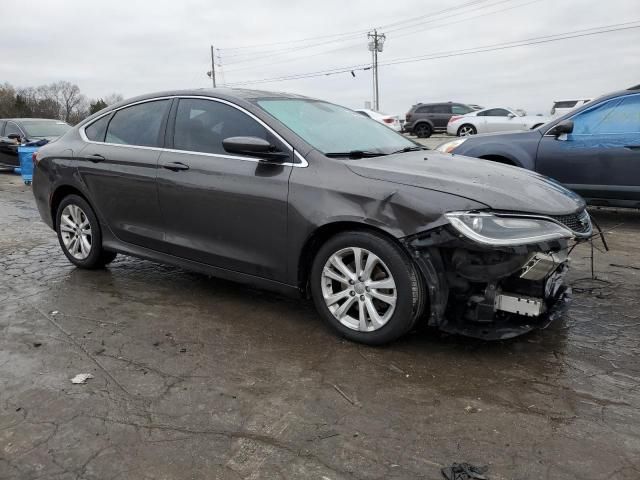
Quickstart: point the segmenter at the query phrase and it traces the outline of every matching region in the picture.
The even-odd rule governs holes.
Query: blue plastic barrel
[[[33,161],[32,157],[33,153],[37,151],[39,147],[25,146],[18,146],[18,153],[20,165],[20,172],[23,179],[24,183],[28,185],[32,183],[33,169]]]

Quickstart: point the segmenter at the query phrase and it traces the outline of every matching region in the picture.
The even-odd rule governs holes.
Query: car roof
[[[63,122],[63,120],[57,119],[34,118],[33,118],[0,118],[0,121],[13,121],[19,123],[27,123],[36,121],[41,122],[43,121],[48,122]]]
[[[113,106],[120,106],[125,105],[139,101],[160,97],[177,96],[204,96],[232,100],[242,100],[249,101],[264,98],[298,99],[317,100],[313,98],[291,93],[246,89],[228,88],[225,87],[221,88],[211,88],[189,89],[163,91],[146,94],[131,98],[126,99]]]

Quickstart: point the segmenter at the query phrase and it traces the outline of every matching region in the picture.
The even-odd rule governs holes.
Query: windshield
[[[286,126],[315,148],[325,154],[358,151],[387,154],[407,148],[419,147],[419,145],[383,125],[352,110],[322,101],[302,99],[265,99],[256,101],[259,106]]]
[[[62,135],[68,131],[71,127],[63,121],[30,121],[23,123],[23,127],[29,137],[57,137]]]

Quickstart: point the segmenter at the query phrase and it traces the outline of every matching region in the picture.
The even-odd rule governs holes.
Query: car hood
[[[349,161],[348,168],[354,173],[363,177],[438,191],[463,197],[486,205],[494,210],[550,215],[561,215],[573,213],[584,208],[585,204],[581,197],[551,179],[527,170],[484,160],[456,155],[443,154],[435,151],[420,151],[400,154]]]

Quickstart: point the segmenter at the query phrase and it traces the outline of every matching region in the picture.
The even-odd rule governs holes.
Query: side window
[[[416,112],[417,113],[423,114],[434,113],[433,106],[422,106],[424,107],[419,107]]]
[[[611,100],[587,111],[579,114],[573,118],[574,124],[574,129],[571,135],[636,134],[640,134],[640,95],[634,95]]]
[[[7,122],[4,135],[6,137],[12,134],[14,134],[22,136],[23,134],[22,132],[17,125],[13,122]]]
[[[484,116],[499,117],[505,117],[512,113],[505,109],[497,108],[495,109],[491,109],[484,112]]]
[[[238,136],[252,136],[275,142],[271,135],[263,126],[241,111],[229,105],[217,101],[198,99],[181,99],[177,107],[173,144],[174,149],[190,151],[228,155],[221,142],[226,138]]]
[[[450,114],[451,112],[451,106],[446,104],[442,104],[440,105],[435,105],[433,108],[433,112],[439,114]]]
[[[471,108],[460,105],[452,105],[451,107],[451,111],[453,114],[462,115],[469,113],[474,110],[471,109]]]
[[[122,109],[117,111],[109,123],[106,135],[106,142],[110,143],[141,146],[158,147],[162,145],[160,129],[165,115],[170,102],[169,100],[157,100],[143,103]]]
[[[6,122],[4,121],[0,121],[0,137],[3,136],[4,136],[4,129]]]
[[[575,107],[578,102],[576,101],[558,101],[554,103],[554,108],[571,108]]]
[[[85,128],[85,134],[88,139],[92,141],[104,142],[107,128],[111,115],[106,115],[95,121]]]

